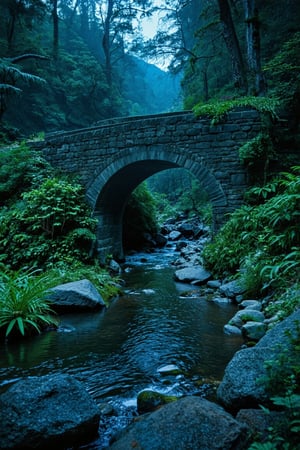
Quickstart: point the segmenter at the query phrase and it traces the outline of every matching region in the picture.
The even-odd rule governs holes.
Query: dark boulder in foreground
[[[4,393],[0,395],[0,450],[9,449],[21,450],[36,449],[51,450],[65,449],[92,440],[97,435],[100,417],[99,410],[96,404],[79,381],[68,375],[48,375],[39,377],[33,377],[16,382]]]
[[[168,404],[155,412],[142,416],[124,431],[120,435],[110,448],[114,450],[130,450],[133,448],[147,450],[185,450],[189,449],[206,450],[226,450],[232,449],[239,450],[248,448],[246,438],[248,430],[247,426],[238,422],[221,407],[202,398],[190,396]]]
[[[223,379],[218,389],[217,394],[220,402],[230,411],[236,411],[243,408],[257,408],[261,404],[269,405],[269,396],[265,384],[261,381],[268,376],[265,366],[266,362],[276,360],[282,352],[287,356],[292,353],[292,345],[291,340],[297,337],[297,329],[300,319],[300,308],[297,311],[270,330],[266,334],[254,347],[241,350],[236,353],[226,368]]]
[[[105,303],[101,296],[92,283],[86,279],[67,283],[54,287],[49,296],[52,304],[52,308],[59,313],[87,311],[96,310],[105,307]]]

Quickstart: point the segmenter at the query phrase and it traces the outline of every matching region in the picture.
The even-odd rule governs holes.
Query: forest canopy
[[[0,120],[28,135],[34,132],[78,128],[109,117],[154,113],[182,109],[181,98],[186,109],[213,99],[225,99],[245,95],[268,95],[278,98],[296,123],[299,116],[299,31],[300,15],[298,3],[294,0],[287,2],[252,0],[215,0],[211,1],[149,0],[3,0],[0,5]],[[149,39],[143,32],[143,23],[153,20],[157,25],[156,33]],[[181,79],[182,97],[178,96]],[[154,64],[165,67],[163,71]]]

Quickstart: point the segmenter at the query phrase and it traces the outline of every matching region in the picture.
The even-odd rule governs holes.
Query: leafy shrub
[[[194,106],[193,110],[196,116],[206,116],[212,118],[212,124],[216,124],[225,118],[227,113],[231,110],[241,107],[249,107],[255,109],[261,113],[268,115],[273,118],[277,118],[276,109],[278,103],[276,100],[268,97],[255,97],[249,96],[234,99],[224,100],[225,101],[217,100],[213,100],[206,103],[200,103]]]
[[[48,290],[58,284],[58,278],[52,273],[42,274],[38,274],[34,272],[24,272],[20,271],[15,273],[1,272],[0,279],[0,333],[5,334],[5,338],[11,335],[18,335],[25,336],[34,333],[40,333],[46,326],[57,326],[57,321],[46,297]]]
[[[267,181],[267,177],[269,165],[271,159],[276,159],[277,157],[272,141],[269,135],[265,133],[261,133],[254,138],[243,145],[239,150],[239,156],[241,160],[247,167],[251,176],[253,181],[262,181],[264,185]]]
[[[21,143],[13,146],[0,148],[0,206],[6,205],[8,202],[11,203],[20,197],[21,193],[25,191],[43,179],[43,177],[52,172],[52,171],[48,163],[37,152],[33,153],[25,143]]]
[[[213,272],[217,276],[221,276],[225,274],[235,274],[236,270],[240,267],[244,257],[250,253],[253,249],[253,245],[256,239],[260,239],[258,233],[259,223],[253,219],[253,209],[245,205],[240,208],[231,214],[230,218],[215,237],[214,241],[205,247],[203,253],[204,260],[207,268]]]
[[[233,213],[228,221],[219,232],[214,241],[205,248],[203,255],[206,267],[219,277],[225,274],[234,275],[239,268],[241,268],[241,275],[247,283],[248,293],[254,290],[257,294],[263,289],[283,287],[299,280],[300,256],[299,248],[300,240],[299,218],[300,214],[300,167],[295,167],[291,173],[284,173],[278,182],[279,188],[279,193],[263,203],[253,207],[245,205]]]
[[[296,31],[291,38],[286,41],[276,55],[265,65],[264,69],[268,74],[270,81],[271,92],[277,97],[284,106],[288,104],[295,103],[296,98],[299,93],[299,85],[300,77],[299,79],[300,53],[300,32]]]
[[[158,229],[157,216],[156,203],[154,198],[148,189],[146,184],[142,183],[133,191],[125,210],[123,223],[124,229],[124,245],[128,248],[138,248],[142,246],[144,242],[144,233],[155,234]]]
[[[260,186],[255,186],[249,189],[245,194],[245,200],[247,204],[256,205],[260,204],[271,198],[275,195],[279,193],[280,187],[280,181],[279,179],[275,177],[270,181]]]
[[[176,205],[171,204],[167,194],[163,193],[153,192],[155,193],[152,193],[155,202],[157,213],[158,222],[161,224],[167,219],[171,217],[176,217],[178,213],[178,211],[176,207]]]
[[[188,212],[200,216],[204,215],[207,220],[209,216],[209,199],[207,194],[201,186],[197,179],[192,179],[190,189],[185,189],[180,193],[178,201],[178,209],[182,211]]]
[[[284,416],[278,425],[269,429],[269,436],[267,442],[255,442],[250,446],[249,450],[255,450],[280,449],[293,450],[298,448],[300,427],[300,365],[299,361],[300,339],[300,325],[298,321],[296,324],[296,336],[290,335],[291,350],[287,352],[286,349],[282,349],[275,360],[267,361],[265,364],[267,376],[257,381],[264,385],[271,396],[271,400],[274,405],[272,409],[278,409],[284,412]],[[268,415],[270,410],[264,407],[263,410]]]
[[[91,217],[91,213],[84,199],[82,186],[77,183],[72,183],[67,180],[55,177],[47,179],[37,188],[23,194],[23,201],[16,203],[11,209],[3,209],[0,215],[0,243],[1,255],[0,260],[15,270],[25,264],[35,267],[51,267],[59,261],[71,262],[76,259],[85,261],[89,261],[89,254],[92,242],[95,238],[94,232],[97,221]]]
[[[269,301],[268,305],[266,306],[265,311],[268,316],[276,316],[278,321],[279,321],[293,313],[296,309],[300,307],[300,284],[296,282],[290,286],[287,287],[284,291],[280,290],[273,299]]]

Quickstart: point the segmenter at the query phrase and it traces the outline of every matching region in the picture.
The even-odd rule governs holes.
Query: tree
[[[192,49],[192,55],[189,59],[189,64],[185,64],[184,76],[182,82],[185,108],[189,109],[199,102],[206,102],[219,91],[231,81],[231,69],[227,58],[223,58],[226,51],[225,41],[222,37],[222,29],[220,23],[218,6],[216,2],[202,2],[202,6],[199,17],[198,22],[194,24],[194,46]]]
[[[107,81],[109,86],[112,86],[113,66],[118,59],[124,55],[125,46],[126,39],[134,33],[138,26],[138,20],[147,15],[151,14],[151,0],[136,0],[133,2],[129,0],[108,0],[99,2],[99,8],[103,34],[102,41],[102,47],[104,52],[105,62],[105,70]],[[133,25],[135,21],[137,25]]]
[[[12,46],[17,26],[21,29],[25,26],[26,28],[31,29],[34,23],[34,21],[43,19],[45,13],[46,7],[45,3],[41,0],[3,0],[3,3],[1,7],[3,10],[7,42],[10,49]]]
[[[57,58],[58,54],[59,40],[59,26],[58,7],[58,0],[51,0],[52,6],[52,10],[53,30],[53,52],[54,58]]]
[[[9,59],[7,58],[0,58],[0,122],[3,115],[7,108],[8,104],[7,104],[9,96],[12,94],[18,94],[22,92],[22,89],[16,86],[19,81],[43,83],[45,80],[37,76],[25,72],[18,68],[16,64],[22,60],[31,58],[38,59],[47,59],[49,58],[40,55],[30,54],[25,54],[18,57]]]
[[[105,17],[102,15],[103,32],[102,45],[105,57],[105,70],[107,82],[110,88],[112,84],[112,64],[111,60],[113,43],[112,32],[113,8],[114,4],[114,0],[107,0],[107,9]]]
[[[173,72],[177,73],[182,70],[189,58],[195,58],[195,53],[193,52],[194,38],[194,32],[197,28],[196,23],[198,23],[201,7],[200,3],[195,0],[188,0],[184,2],[177,0],[164,0],[155,10],[160,18],[159,22],[160,26],[155,36],[147,41],[135,41],[134,51],[138,52],[142,57],[165,61],[169,62],[169,69]]]
[[[245,17],[246,25],[246,34],[247,52],[249,72],[253,75],[255,79],[254,86],[254,94],[259,95],[264,95],[266,92],[266,83],[265,78],[263,74],[261,65],[260,38],[260,22],[259,18],[258,11],[255,0],[244,0]]]
[[[219,9],[220,13],[220,20],[222,25],[223,31],[223,37],[230,55],[232,65],[232,69],[233,79],[236,87],[243,93],[246,94],[248,89],[246,72],[241,50],[237,36],[234,24],[232,17],[230,6],[227,0],[218,0]]]

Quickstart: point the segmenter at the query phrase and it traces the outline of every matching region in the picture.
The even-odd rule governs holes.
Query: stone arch
[[[94,215],[98,220],[97,243],[97,252],[99,259],[103,261],[108,254],[119,260],[124,258],[122,242],[122,226],[124,210],[131,193],[140,183],[155,173],[168,169],[177,168],[185,168],[196,177],[207,192],[213,208],[214,224],[216,230],[222,222],[227,203],[226,195],[220,183],[212,171],[203,160],[198,159],[180,149],[175,152],[160,148],[152,148],[128,150],[99,168],[87,189],[86,196],[94,211]]]

